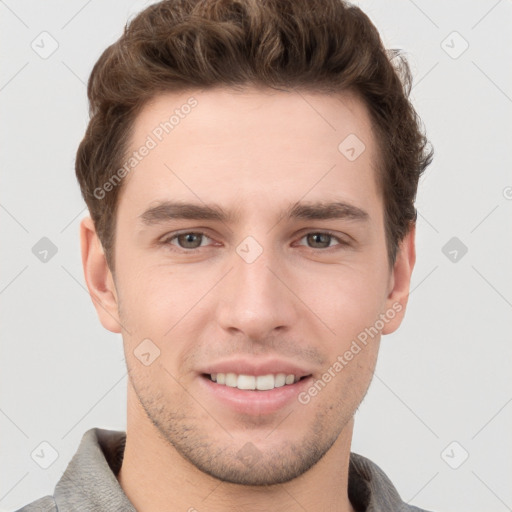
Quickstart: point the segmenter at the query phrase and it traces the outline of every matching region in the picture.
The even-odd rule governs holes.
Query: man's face
[[[348,94],[336,96],[251,89],[243,93],[220,89],[157,96],[136,118],[130,149],[137,150],[151,137],[157,143],[126,178],[118,205],[115,250],[115,294],[122,326],[131,389],[157,430],[183,457],[204,472],[223,480],[253,485],[285,482],[309,470],[343,434],[350,437],[353,414],[367,391],[376,361],[381,331],[390,332],[400,323],[393,293],[395,274],[387,259],[382,199],[377,185],[376,168],[379,157],[367,112],[361,101]],[[212,207],[226,213],[226,218],[181,218],[165,206],[168,202]],[[193,96],[197,102],[167,135],[155,129]],[[338,203],[338,208],[318,209],[318,205]],[[257,385],[270,390],[237,389]]]

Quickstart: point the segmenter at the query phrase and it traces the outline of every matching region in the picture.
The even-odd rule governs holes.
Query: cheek
[[[139,368],[141,364],[135,359],[142,350],[142,344],[150,340],[157,348],[152,349],[153,345],[149,344],[150,351],[155,350],[158,354],[156,369],[161,369],[160,373],[152,373],[151,381],[161,380],[166,381],[172,376],[182,375],[187,367],[187,356],[200,350],[198,343],[206,326],[215,321],[212,299],[206,294],[216,281],[211,269],[208,273],[178,271],[166,265],[159,265],[154,267],[148,267],[137,273],[132,272],[132,277],[126,280],[123,290],[123,310],[122,321],[129,331],[124,337],[127,356],[132,359],[132,367]],[[145,368],[140,368],[141,375],[145,374]]]
[[[149,272],[140,270],[134,265],[129,272],[124,274],[124,278],[119,287],[122,323],[126,326],[131,343],[136,343],[138,339],[148,338],[158,340],[164,339],[166,334],[185,312],[182,308],[189,302],[178,278],[172,271]]]
[[[335,332],[325,338],[338,342],[348,341],[364,329],[373,325],[384,307],[387,294],[387,274],[378,270],[351,266],[351,267],[339,265],[335,268],[326,269],[322,272],[303,278],[297,279],[298,294],[325,325]]]

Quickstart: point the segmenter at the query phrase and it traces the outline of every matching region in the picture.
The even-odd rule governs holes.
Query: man
[[[129,376],[127,434],[98,428],[89,430],[51,497],[42,498],[21,510],[191,511],[420,511],[404,503],[384,472],[368,459],[350,452],[354,415],[368,388],[376,363],[381,335],[396,331],[404,316],[415,258],[414,201],[419,177],[433,158],[407,95],[411,77],[404,60],[393,65],[373,25],[360,10],[338,0],[171,1],[150,6],[131,22],[120,39],[106,50],[94,67],[88,89],[92,118],[77,154],[76,173],[91,215],[81,223],[82,257],[86,282],[103,327],[122,334]]]

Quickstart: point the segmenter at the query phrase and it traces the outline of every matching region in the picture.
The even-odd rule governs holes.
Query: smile
[[[217,384],[239,389],[242,390],[252,390],[265,391],[293,384],[299,381],[301,378],[295,375],[282,373],[261,375],[257,376],[251,375],[231,373],[214,373],[207,375],[211,381],[216,382]]]

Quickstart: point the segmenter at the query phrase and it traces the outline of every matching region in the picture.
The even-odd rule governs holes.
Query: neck
[[[353,419],[348,423],[336,441],[322,459],[304,474],[286,483],[267,486],[244,486],[221,481],[202,472],[181,456],[160,434],[156,427],[150,422],[129,386],[127,434],[123,463],[117,478],[123,490],[138,512],[149,512],[153,510],[164,512],[234,512],[242,509],[246,512],[261,512],[271,510],[291,512],[317,511],[354,512],[347,495],[350,448],[353,426]]]

